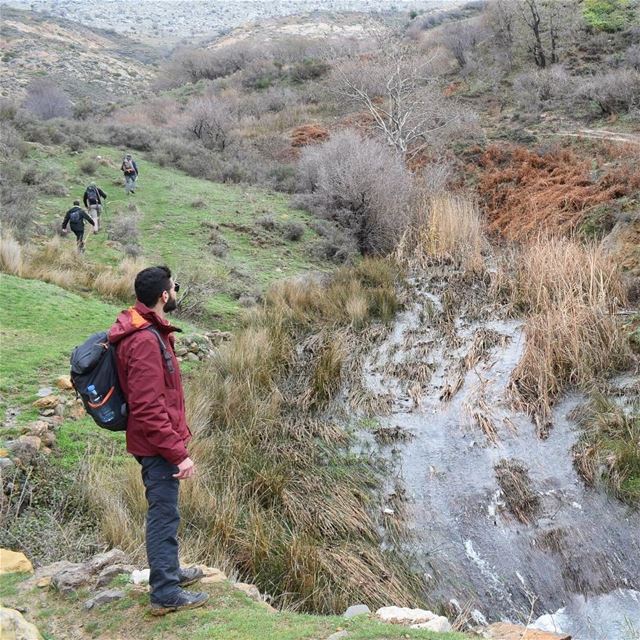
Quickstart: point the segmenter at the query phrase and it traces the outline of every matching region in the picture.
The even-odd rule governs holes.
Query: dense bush
[[[557,65],[549,68],[538,69],[521,73],[514,78],[513,87],[516,100],[519,106],[526,111],[537,111],[554,100],[559,99],[568,94],[573,80],[562,67]]]
[[[39,118],[43,120],[47,120],[59,117],[68,117],[72,115],[73,108],[70,99],[62,89],[57,84],[52,81],[44,79],[38,79],[31,82],[27,89],[27,95],[24,101],[24,107]]]
[[[361,254],[383,254],[392,250],[407,224],[409,204],[413,194],[412,178],[401,158],[387,146],[376,140],[363,138],[353,130],[345,130],[335,135],[326,143],[305,148],[299,162],[299,190],[308,193],[305,199],[298,202],[317,215],[334,221],[351,233]]]
[[[603,115],[628,112],[635,108],[640,107],[640,72],[629,69],[621,69],[604,73],[600,73],[581,82],[578,86],[577,92],[579,97],[591,103],[595,103]]]

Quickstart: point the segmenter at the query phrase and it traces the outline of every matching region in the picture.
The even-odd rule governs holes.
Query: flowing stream
[[[375,396],[388,397],[391,412],[376,419],[381,430],[400,436],[378,446],[393,462],[406,490],[408,519],[412,538],[409,549],[424,570],[429,596],[471,608],[476,619],[499,620],[533,624],[540,628],[574,633],[574,640],[629,640],[640,636],[640,564],[640,515],[599,489],[587,488],[573,466],[572,449],[579,432],[569,416],[586,399],[577,393],[567,395],[553,407],[552,426],[547,439],[540,439],[529,416],[514,410],[508,391],[510,376],[525,346],[521,321],[486,319],[468,320],[446,309],[442,296],[431,292],[435,288],[417,280],[412,305],[402,313],[388,338],[365,362],[366,387]],[[523,468],[534,507],[520,518],[515,516],[497,479],[496,464]],[[619,379],[619,394],[638,392],[638,380]],[[443,327],[442,318],[449,313],[448,325]]]

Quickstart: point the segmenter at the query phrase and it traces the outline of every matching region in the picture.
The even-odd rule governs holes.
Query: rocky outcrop
[[[114,549],[108,552],[95,556],[83,563],[69,563],[63,568],[52,575],[51,585],[60,592],[66,594],[72,593],[82,587],[94,587],[105,584],[104,576],[109,575],[113,578],[120,573],[127,572],[131,569],[127,565],[123,572],[116,569],[128,563],[124,552],[118,549]]]

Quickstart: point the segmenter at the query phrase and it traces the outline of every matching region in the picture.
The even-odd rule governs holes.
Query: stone
[[[48,408],[46,409],[41,410],[41,415],[47,417],[52,417],[57,414],[55,414],[55,409]]]
[[[427,622],[411,625],[411,628],[420,629],[424,629],[436,632],[448,632],[452,631],[452,627],[450,623],[446,617],[442,616],[437,616],[437,617]]]
[[[41,397],[33,403],[34,407],[41,410],[54,409],[59,403],[59,397],[55,395],[46,395],[45,397]]]
[[[43,588],[48,588],[51,584],[52,579],[51,576],[46,576],[36,580],[35,585],[38,588],[45,589]]]
[[[198,355],[192,352],[188,352],[184,357],[185,360],[194,362],[199,361],[199,359]]]
[[[41,448],[42,442],[41,438],[37,436],[33,435],[24,435],[19,437],[16,441],[20,447],[37,451]]]
[[[53,394],[53,389],[50,387],[43,387],[38,390],[37,395],[40,399],[41,398],[47,397]]]
[[[48,432],[49,428],[49,423],[39,420],[24,426],[23,429],[23,433],[28,435],[32,435],[36,436],[41,437]]]
[[[349,633],[345,630],[340,630],[328,636],[327,640],[343,640],[347,638],[348,638]]]
[[[56,589],[63,594],[69,594],[84,586],[92,582],[93,576],[82,564],[72,563],[72,565],[56,573],[52,576],[51,583],[52,587]]]
[[[63,417],[64,415],[65,409],[65,405],[63,404],[57,404],[53,411],[54,412],[54,416]]]
[[[149,568],[141,570],[132,570],[130,577],[130,581],[134,584],[139,585],[144,584],[148,584],[150,576],[150,570]]]
[[[177,357],[181,357],[185,356],[188,352],[187,348],[183,346],[180,346],[176,348],[175,353]]]
[[[125,553],[121,550],[116,548],[102,554],[98,554],[83,564],[87,569],[87,570],[93,574],[97,573],[107,566],[118,564],[125,564],[127,559]]]
[[[251,599],[259,602],[263,600],[258,589],[255,585],[246,583],[233,583],[233,587],[241,591]]]
[[[124,591],[116,589],[109,589],[111,590],[106,590],[99,593],[95,596],[84,603],[84,608],[88,610],[101,605],[122,599],[125,595]]]
[[[28,622],[19,611],[4,607],[0,607],[0,637],[3,640],[42,640],[42,637],[35,625]]]
[[[44,448],[43,451],[48,447],[50,453],[50,448],[54,445],[56,441],[56,437],[54,433],[48,430],[41,438],[42,444]]]
[[[68,417],[73,420],[77,420],[83,418],[86,414],[84,407],[80,404],[76,404],[71,407],[69,412]]]
[[[571,640],[571,636],[566,634],[549,632],[528,628],[524,626],[507,623],[494,623],[483,629],[481,633],[482,637],[491,640],[521,640],[526,637],[526,640]]]
[[[367,605],[361,604],[356,604],[348,607],[344,614],[343,613],[343,617],[348,619],[356,616],[363,615],[367,615],[371,613],[371,611]]]
[[[199,581],[203,584],[211,584],[218,583],[226,581],[227,577],[225,573],[217,569],[214,569],[206,568],[209,569],[209,573],[205,573],[204,577]]]
[[[376,611],[376,616],[381,620],[385,622],[397,624],[412,625],[426,623],[438,617],[437,614],[430,611],[417,608],[411,608],[390,606],[381,608]]]
[[[54,383],[57,388],[63,390],[73,390],[73,385],[71,382],[70,376],[64,375],[57,378]]]
[[[129,565],[110,565],[101,570],[98,576],[97,584],[96,585],[98,589],[107,586],[116,576],[124,574],[129,574],[135,569]]]
[[[0,472],[5,472],[14,467],[15,465],[14,461],[7,457],[4,457],[0,458]]]
[[[15,573],[33,573],[34,571],[32,564],[26,556],[22,553],[0,548],[0,574]]]

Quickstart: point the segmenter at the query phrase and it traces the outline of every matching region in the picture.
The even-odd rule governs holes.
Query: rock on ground
[[[260,593],[258,589],[255,585],[244,583],[233,583],[233,587],[243,592],[250,598],[261,603],[262,599]]]
[[[367,615],[371,613],[371,612],[368,606],[363,604],[357,604],[349,607],[347,609],[343,615],[346,618],[350,618],[361,615]]]
[[[342,630],[337,632],[330,635],[327,639],[328,640],[344,640],[349,637],[348,636],[348,632],[346,630]]]
[[[452,627],[447,618],[443,616],[437,616],[437,617],[427,622],[416,624],[411,625],[411,628],[420,629],[424,629],[436,632],[448,632],[452,631]]]
[[[0,637],[3,640],[42,640],[42,636],[34,625],[25,620],[21,613],[13,609],[0,607]]]
[[[33,573],[33,566],[26,556],[22,553],[0,548],[0,574],[11,573]]]
[[[99,593],[84,603],[84,608],[88,610],[100,605],[122,599],[125,595],[124,591],[115,589],[109,589],[111,590],[106,590]]]
[[[507,623],[494,623],[481,631],[481,637],[491,640],[521,640],[523,637],[527,640],[571,640],[571,636],[566,634],[549,632],[532,629],[519,625]]]
[[[427,623],[439,617],[434,613],[430,611],[417,608],[413,608],[390,606],[381,608],[376,611],[376,616],[382,621],[395,624],[414,625],[423,623]]]

